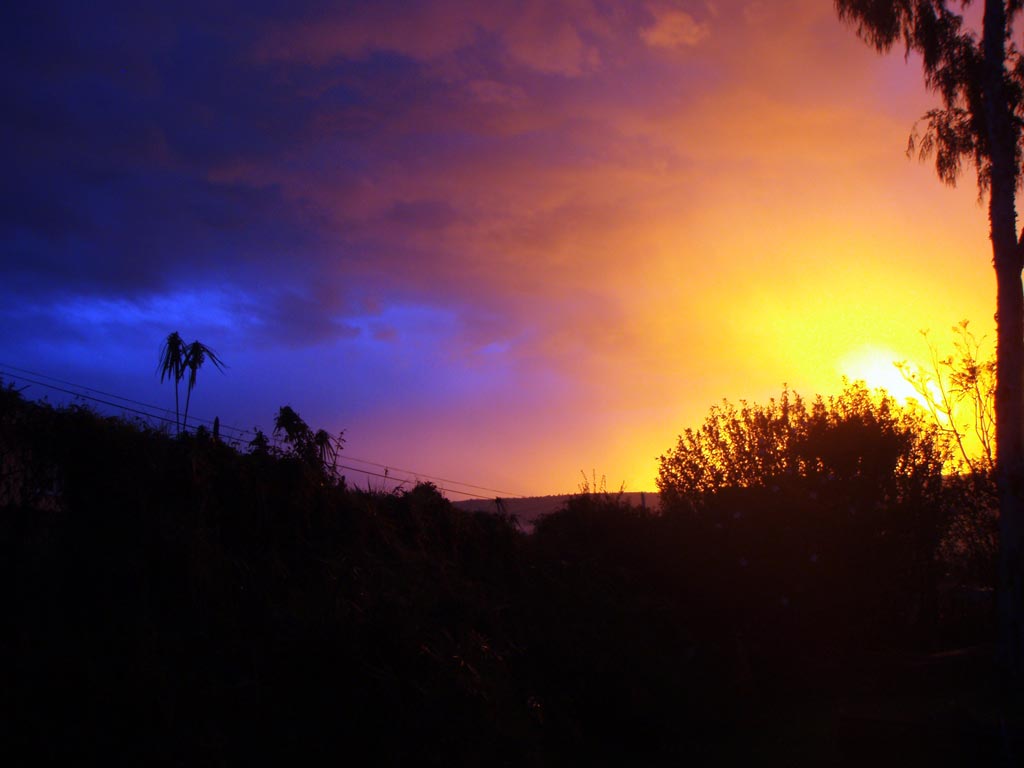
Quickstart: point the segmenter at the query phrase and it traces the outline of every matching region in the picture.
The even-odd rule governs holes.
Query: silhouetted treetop
[[[291,406],[281,406],[275,420],[273,434],[280,437],[289,448],[289,453],[311,466],[332,476],[336,476],[336,463],[338,454],[344,443],[344,431],[335,436],[322,429],[314,431]],[[265,436],[259,431],[251,446],[253,450],[266,451],[268,444]]]
[[[916,154],[923,160],[934,156],[937,174],[944,183],[955,185],[966,159],[977,168],[979,191],[984,192],[989,188],[991,177],[990,122],[984,99],[984,51],[982,39],[965,24],[962,10],[972,4],[971,0],[955,3],[961,12],[950,9],[944,0],[835,0],[840,19],[852,25],[859,36],[879,51],[886,52],[899,42],[904,44],[908,56],[912,51],[921,55],[926,86],[941,97],[942,107],[928,111],[922,118],[924,129],[920,134],[915,126],[908,143],[908,155]],[[1003,73],[1002,93],[998,95],[1010,111],[1020,117],[1024,94],[1024,64],[1013,41],[1008,41],[1007,66]],[[1017,148],[1016,163],[1020,165],[1021,122],[1018,118],[1010,126],[1014,134],[1010,140]],[[1021,2],[1006,3],[1010,16],[1020,10]]]
[[[983,0],[980,35],[964,27],[963,12],[974,3],[970,0],[834,0],[840,19],[852,24],[862,38],[883,52],[901,38],[909,51],[921,53],[926,87],[941,95],[942,107],[925,114],[926,132],[919,144],[912,135],[910,152],[917,146],[923,156],[935,154],[938,176],[946,183],[955,183],[964,158],[976,165],[979,193],[987,194],[993,266],[996,274],[997,361],[995,403],[995,464],[999,504],[1000,549],[998,585],[1001,664],[1017,693],[1024,688],[1024,446],[1024,292],[1021,279],[1024,250],[1024,235],[1018,228],[1016,197],[1022,180],[1022,130],[1024,114],[1024,61],[1012,35],[1024,5],[1020,0]]]
[[[221,373],[226,366],[213,349],[197,340],[187,344],[176,330],[169,334],[161,345],[160,357],[158,368],[162,382],[168,379],[174,382],[175,390],[175,404],[176,432],[186,428],[192,392],[196,386],[198,370],[209,360]],[[179,400],[179,386],[188,371],[186,403],[183,416],[180,411]]]
[[[826,398],[819,396],[809,402],[785,388],[779,398],[762,405],[741,401],[739,407],[726,401],[712,408],[701,428],[685,430],[672,450],[660,457],[658,484],[665,507],[681,501],[693,502],[726,488],[763,487],[791,478],[814,478],[868,483],[879,488],[891,487],[897,492],[911,480],[938,479],[949,451],[937,428],[920,413],[902,407],[883,391],[870,392],[862,382],[848,383],[840,394]]]

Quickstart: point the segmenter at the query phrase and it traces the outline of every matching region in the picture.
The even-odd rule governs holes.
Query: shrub
[[[708,591],[720,588],[738,631],[777,634],[781,640],[799,631],[810,642],[898,641],[931,626],[936,618],[937,552],[947,513],[942,469],[949,455],[948,444],[922,412],[901,407],[882,391],[871,393],[861,382],[849,383],[839,395],[807,401],[787,390],[766,405],[725,403],[712,409],[702,427],[685,431],[675,448],[662,456],[658,480],[663,513],[674,520],[681,539],[695,543],[686,557],[703,565]]]
[[[941,485],[941,471],[949,449],[937,431],[919,412],[901,406],[883,391],[870,392],[862,382],[847,383],[841,394],[808,402],[788,389],[764,406],[741,401],[739,408],[729,402],[713,407],[701,428],[685,430],[675,447],[660,457],[658,484],[663,509],[677,509],[700,504],[704,499],[726,488],[767,487],[840,481],[880,498],[908,498],[932,492]]]

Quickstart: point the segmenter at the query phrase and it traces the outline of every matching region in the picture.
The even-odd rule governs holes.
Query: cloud
[[[624,270],[622,255],[638,257],[647,246],[651,196],[663,195],[667,170],[681,171],[678,151],[655,131],[632,132],[622,115],[649,114],[671,94],[714,86],[706,75],[694,86],[682,75],[675,82],[648,74],[646,60],[628,58],[644,6],[596,9],[589,1],[483,5],[452,2],[354,5],[342,11],[300,4],[284,20],[254,11],[239,28],[185,5],[174,32],[141,16],[138,38],[101,29],[54,74],[37,51],[25,52],[33,77],[16,100],[19,129],[14,142],[27,150],[11,159],[15,183],[4,192],[8,222],[0,238],[22,258],[4,270],[33,291],[144,297],[190,286],[231,286],[255,298],[237,314],[249,330],[297,346],[353,336],[361,306],[416,302],[453,308],[458,319],[453,344],[467,354],[497,342],[524,359],[556,359],[576,329],[602,326],[615,311],[603,295]],[[67,82],[70,73],[95,70],[103,58],[133,60],[146,77],[124,78],[116,68]],[[590,300],[549,310],[543,303],[568,291],[582,290]],[[606,83],[599,74],[613,65],[622,71]],[[52,133],[40,138],[39,122]]]
[[[561,470],[571,485],[591,446],[621,443],[617,459],[657,455],[678,428],[723,395],[757,397],[783,381],[808,381],[800,356],[828,357],[831,330],[807,322],[806,289],[846,312],[873,285],[891,285],[896,263],[926,252],[917,286],[900,270],[902,314],[888,314],[890,327],[934,325],[990,314],[988,282],[976,291],[964,255],[985,245],[984,216],[970,232],[957,215],[976,215],[972,192],[934,191],[931,170],[903,162],[908,126],[930,105],[915,68],[868,51],[821,0],[753,4],[745,0],[708,3],[659,0],[379,0],[368,2],[182,0],[167,14],[152,13],[152,4],[66,1],[44,12],[29,3],[14,6],[0,32],[10,64],[0,72],[5,108],[4,175],[0,181],[0,354],[62,365],[70,349],[82,372],[102,359],[151,381],[158,338],[174,327],[214,345],[233,366],[222,402],[213,399],[221,377],[211,378],[203,400],[225,414],[263,397],[262,419],[287,397],[315,424],[300,395],[315,400],[327,426],[363,425],[362,442],[375,440],[390,425],[428,459],[443,455],[438,440],[471,446],[474,462],[531,478]],[[937,297],[956,317],[914,320]],[[838,262],[853,264],[864,275],[829,282]],[[542,467],[513,463],[543,443]],[[935,274],[958,289],[954,297],[929,282]],[[618,467],[595,457],[598,472]]]
[[[652,24],[640,30],[640,35],[647,45],[656,48],[674,49],[694,47],[707,38],[711,31],[709,22],[697,22],[693,16],[685,11],[666,4],[649,4],[647,8],[654,20]]]
[[[386,213],[386,218],[397,226],[404,229],[435,230],[442,229],[451,225],[458,220],[458,215],[453,209],[450,203],[442,200],[423,200],[419,201],[396,201]]]
[[[250,50],[254,60],[298,63],[320,67],[345,59],[360,60],[382,53],[398,55],[422,63],[456,65],[452,59],[467,52],[487,56],[497,42],[513,66],[541,73],[574,77],[598,67],[600,58],[597,48],[583,39],[583,35],[601,28],[601,14],[590,0],[528,0],[524,2],[479,3],[474,0],[384,0],[372,3],[347,4],[310,13],[266,29]]]
[[[526,92],[522,87],[487,79],[479,79],[468,82],[466,87],[475,99],[484,104],[505,105],[521,101],[526,98]]]
[[[595,70],[600,66],[600,55],[595,47],[585,43],[577,26],[577,20],[586,18],[595,12],[586,2],[574,8],[551,2],[534,1],[525,4],[522,12],[509,19],[509,23],[501,31],[502,38],[511,58],[518,64],[538,72],[573,77]]]
[[[325,66],[338,59],[362,59],[382,52],[396,54],[423,62],[441,58],[473,44],[479,33],[494,29],[497,22],[496,8],[487,3],[470,2],[466,0],[435,0],[431,3],[420,0],[381,0],[321,7],[311,3],[307,13],[289,18],[263,28],[251,48],[252,55],[259,60],[300,62],[317,67]]]
[[[609,308],[599,297],[652,247],[691,215],[687,190],[700,184],[701,158],[719,160],[732,151],[689,112],[719,86],[733,56],[709,46],[700,73],[694,74],[642,49],[638,30],[656,43],[692,40],[707,24],[683,22],[673,6],[575,2],[478,3],[447,0],[429,3],[292,4],[286,14],[258,5],[234,21],[225,8],[183,4],[171,25],[138,11],[126,32],[67,6],[63,25],[52,28],[38,20],[21,36],[40,41],[17,54],[23,65],[13,91],[13,138],[0,239],[18,258],[3,266],[4,276],[37,292],[146,296],[188,285],[226,285],[263,297],[251,310],[263,312],[296,344],[350,331],[350,318],[365,303],[423,302],[453,307],[468,327],[485,311],[492,318],[467,346],[511,339],[526,356],[550,333],[572,333]],[[537,310],[542,303],[574,289],[596,297],[571,308],[572,323],[560,326],[560,310]],[[743,143],[742,115],[731,114],[730,142]],[[89,24],[90,36],[79,40],[77,24]]]

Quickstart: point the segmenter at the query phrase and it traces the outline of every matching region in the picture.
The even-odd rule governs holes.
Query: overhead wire
[[[427,477],[432,480],[437,480],[442,482],[451,483],[478,490],[490,491],[502,497],[511,497],[516,495],[498,489],[466,483],[438,476],[423,475],[412,470],[403,469],[395,466],[357,458],[346,454],[346,458],[349,460],[389,470],[412,474],[421,477]]]
[[[30,383],[45,387],[74,396],[74,397],[86,399],[123,410],[132,413],[169,422],[175,420],[168,417],[135,408],[119,403],[114,402],[93,396],[86,395],[60,386],[39,381],[23,375],[18,376],[10,376],[9,378]]]
[[[170,423],[177,423],[178,417],[170,409],[72,382],[45,374],[0,362],[0,375],[5,375],[11,379],[20,380],[69,394],[77,398],[89,400]],[[221,424],[219,429],[236,433],[238,435],[255,435],[256,431],[229,425]],[[84,393],[92,392],[123,401],[119,404]],[[212,426],[214,421],[193,415],[192,421]],[[76,388],[74,391],[37,379],[44,379]],[[124,406],[123,403],[130,403],[146,410]],[[152,411],[161,412],[168,415],[164,416]],[[281,442],[275,438],[275,444]]]
[[[0,375],[12,380],[32,384],[70,395],[75,398],[94,402],[136,415],[166,423],[178,423],[177,415],[171,416],[174,412],[166,408],[24,368],[0,361]],[[519,495],[484,486],[406,469],[389,464],[363,459],[346,454],[345,460],[383,469],[384,473],[373,472],[365,468],[339,464],[335,465],[355,472],[396,482],[398,487],[405,483],[424,479],[438,482],[437,488],[442,491],[482,499],[511,498]],[[228,440],[236,444],[246,436],[256,436],[259,430],[252,430],[219,423],[219,429],[233,434]],[[265,438],[277,447],[285,442],[272,434],[268,436],[264,434]],[[213,426],[214,420],[195,417],[190,418],[195,423]],[[492,497],[461,489],[466,488],[493,493]],[[392,472],[401,473],[410,477],[395,476]],[[451,485],[463,487],[452,489]]]
[[[70,386],[79,389],[124,401],[153,410],[163,411],[168,414],[174,413],[172,410],[126,397],[88,386],[75,383],[39,372],[0,362],[0,373],[5,369]]]
[[[392,481],[399,481],[395,487],[401,487],[409,478],[397,478],[394,476],[375,472],[345,465],[337,462],[334,466],[338,468],[359,472],[364,475],[381,478]],[[439,486],[434,486],[440,491],[475,497],[479,499],[494,501],[495,497],[482,495],[456,489]]]

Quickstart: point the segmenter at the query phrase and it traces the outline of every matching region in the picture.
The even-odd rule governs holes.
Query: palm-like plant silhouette
[[[175,396],[176,434],[180,433],[181,427],[179,415],[179,384],[184,374],[185,364],[186,346],[181,336],[176,331],[169,334],[163,343],[160,354],[160,360],[158,366],[162,383],[167,379],[172,379],[175,387]]]
[[[185,407],[182,422],[182,427],[187,428],[187,419],[192,391],[196,384],[197,372],[208,359],[218,370],[223,372],[225,365],[211,348],[203,344],[197,340],[192,342],[185,350],[183,365],[183,373],[186,368],[189,373]]]
[[[177,330],[168,335],[161,348],[159,367],[162,382],[167,379],[172,379],[175,387],[176,434],[186,427],[191,394],[196,384],[197,372],[208,359],[217,369],[223,371],[225,365],[212,349],[198,341],[194,341],[190,344],[185,343]],[[189,374],[184,415],[180,418],[180,408],[179,385],[187,370]]]
[[[338,454],[345,441],[342,432],[336,438],[323,429],[319,429],[313,436],[313,445],[316,450],[318,459],[323,469],[333,476],[337,474],[337,464]]]
[[[291,454],[331,477],[337,477],[337,457],[345,442],[343,431],[335,437],[325,430],[319,429],[315,433],[291,406],[282,406],[275,420],[274,435],[283,434],[283,441],[290,446]],[[254,449],[260,447],[253,440]]]

